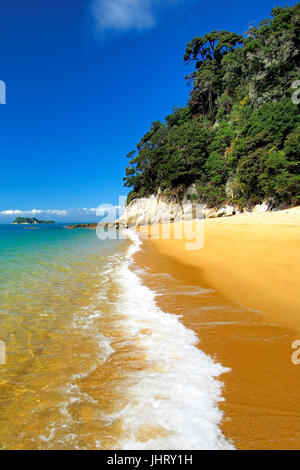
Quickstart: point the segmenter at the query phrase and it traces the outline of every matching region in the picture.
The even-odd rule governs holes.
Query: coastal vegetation
[[[292,99],[295,83],[300,77],[300,2],[293,7],[273,8],[270,19],[263,20],[258,26],[252,26],[244,36],[226,31],[213,31],[202,37],[197,37],[187,44],[184,58],[185,64],[193,64],[194,70],[186,77],[192,86],[188,103],[182,107],[177,107],[165,118],[165,122],[155,121],[134,150],[128,154],[129,164],[126,169],[125,186],[131,188],[127,201],[161,192],[168,196],[182,199],[191,183],[195,185],[195,191],[189,198],[214,206],[229,202],[238,205],[254,205],[266,200],[279,203],[295,204],[300,203],[300,106]]]
[[[55,224],[55,221],[51,220],[39,220],[35,218],[18,217],[11,223],[14,224]]]

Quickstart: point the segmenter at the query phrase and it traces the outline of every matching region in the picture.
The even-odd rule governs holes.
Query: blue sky
[[[162,119],[177,105],[185,104],[189,91],[184,79],[189,70],[184,64],[183,57],[186,43],[197,35],[203,35],[213,29],[225,29],[243,33],[250,25],[268,17],[273,6],[295,5],[296,1],[256,0],[246,3],[238,0],[27,0],[2,0],[0,8],[0,79],[6,82],[8,103],[0,106],[1,145],[0,160],[0,222],[9,222],[17,210],[29,215],[33,209],[44,211],[37,213],[61,220],[95,220],[95,207],[102,203],[118,204],[118,197],[127,193],[122,180],[126,163],[126,155],[136,144],[154,120]]]

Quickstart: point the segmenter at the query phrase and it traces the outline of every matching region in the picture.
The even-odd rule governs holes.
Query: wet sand
[[[180,315],[185,326],[194,330],[200,339],[199,347],[231,371],[222,376],[224,402],[218,404],[224,413],[222,428],[224,434],[239,449],[300,449],[300,366],[292,363],[292,343],[300,338],[299,284],[300,277],[299,264],[300,245],[299,209],[250,217],[240,216],[229,219],[205,221],[205,241],[203,249],[198,251],[186,251],[185,240],[158,240],[144,241],[143,250],[136,255],[136,265],[144,268],[143,281],[158,292],[157,303],[164,311]],[[200,295],[189,295],[190,286],[199,286]],[[172,278],[162,275],[170,273]]]

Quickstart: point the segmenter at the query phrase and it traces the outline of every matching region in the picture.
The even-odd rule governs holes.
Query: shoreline
[[[298,398],[300,392],[299,369],[291,361],[292,343],[299,338],[300,321],[297,316],[298,298],[290,309],[299,274],[299,269],[296,262],[300,243],[299,208],[291,210],[254,216],[236,216],[229,219],[206,221],[206,236],[203,256],[196,252],[183,250],[184,240],[143,240],[142,252],[135,254],[136,265],[146,270],[142,282],[157,292],[165,291],[155,299],[162,311],[180,315],[184,326],[195,331],[200,341],[198,347],[216,361],[232,370],[220,376],[225,385],[223,392],[224,402],[219,403],[219,407],[224,414],[221,429],[226,439],[231,440],[237,449],[297,449],[300,445],[300,406]],[[169,274],[184,286],[193,285],[203,289],[212,290],[211,294],[192,296],[182,291],[173,293],[169,278],[160,276],[158,282],[154,275]],[[261,287],[268,285],[273,278],[273,300],[268,296],[261,297]],[[253,278],[253,270],[264,253],[264,263],[260,268],[257,284]],[[235,251],[235,257],[226,278],[226,261]],[[241,259],[245,263],[237,286],[239,270],[235,273]],[[216,256],[223,244],[223,259],[217,264]],[[251,295],[244,297],[245,287],[251,283],[252,289]],[[251,302],[257,295],[260,308]],[[278,316],[284,303],[284,315]],[[230,286],[235,287],[234,296],[230,291]],[[249,279],[247,279],[247,266],[249,270]],[[218,267],[217,275],[212,276]],[[219,288],[222,279],[224,286]]]
[[[176,316],[168,314],[158,307],[155,300],[156,294],[153,290],[144,284],[140,270],[134,264],[135,257],[140,253],[142,243],[136,232],[128,231],[132,244],[127,253],[127,261],[120,270],[122,289],[119,299],[119,310],[123,315],[135,352],[133,360],[139,364],[139,372],[129,377],[128,402],[121,413],[123,420],[123,433],[130,436],[130,440],[122,444],[122,449],[148,450],[159,449],[183,450],[190,449],[228,450],[234,448],[224,437],[219,426],[223,414],[217,406],[222,397],[222,384],[216,378],[228,371],[197,348],[197,336],[194,331],[186,328]]]

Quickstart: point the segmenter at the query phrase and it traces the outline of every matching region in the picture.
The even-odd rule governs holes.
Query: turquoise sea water
[[[4,342],[6,347],[6,364],[0,367],[0,448],[38,448],[46,444],[54,427],[49,425],[49,418],[56,427],[55,433],[61,436],[61,444],[58,437],[55,446],[75,446],[71,439],[66,439],[67,430],[58,426],[67,425],[63,418],[68,418],[69,411],[63,411],[66,406],[66,395],[70,395],[71,401],[79,400],[80,391],[71,379],[76,375],[85,374],[100,363],[107,353],[107,343],[99,341],[98,311],[106,309],[98,298],[107,287],[104,274],[112,262],[117,262],[118,256],[122,257],[122,249],[124,241],[98,239],[94,230],[80,229],[72,231],[66,229],[61,225],[48,225],[32,226],[0,225],[0,340]]]
[[[211,295],[209,291],[195,286],[183,285],[170,275],[154,275],[155,287],[152,291],[142,283],[148,267],[136,266],[133,261],[133,254],[142,248],[138,235],[132,231],[126,231],[128,240],[98,240],[95,231],[86,229],[66,230],[61,225],[25,226],[0,226],[0,340],[6,345],[6,363],[0,365],[0,449],[214,449],[231,447],[223,437],[218,425],[221,415],[217,407],[221,394],[221,383],[214,378],[226,370],[196,347],[197,338],[194,332],[185,328],[177,316],[164,313],[156,304],[156,295],[172,296],[175,300],[179,293],[193,297]]]
[[[16,316],[35,312],[40,315],[53,314],[57,305],[53,301],[61,302],[61,307],[67,304],[70,296],[73,304],[82,302],[82,297],[89,295],[90,282],[101,269],[105,263],[107,257],[116,253],[123,242],[115,240],[109,241],[103,241],[98,239],[94,230],[67,230],[61,225],[42,225],[37,228],[27,229],[32,226],[0,225],[0,296],[1,300],[0,309],[1,317],[8,319],[9,315],[15,321]],[[6,336],[2,326],[2,336]]]

